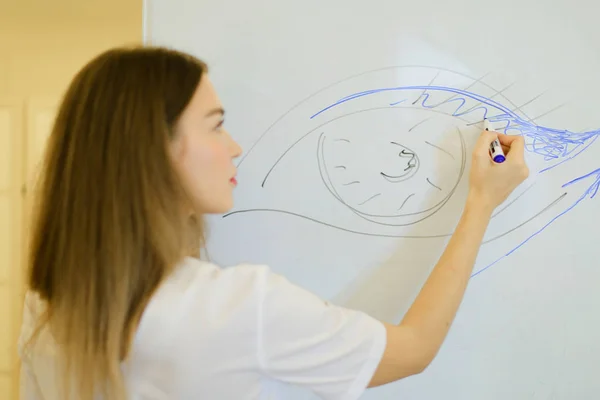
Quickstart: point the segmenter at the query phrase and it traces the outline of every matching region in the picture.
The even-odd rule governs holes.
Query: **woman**
[[[473,153],[468,200],[455,233],[412,307],[398,326],[384,323],[363,313],[330,304],[260,265],[240,265],[224,269],[198,259],[203,239],[202,215],[230,210],[236,171],[233,161],[242,151],[223,127],[223,109],[202,61],[171,49],[148,48],[112,49],[95,58],[77,74],[64,97],[48,144],[31,239],[28,284],[20,346],[24,399],[199,399],[285,398],[291,384],[307,388],[325,399],[357,399],[365,389],[422,372],[438,352],[459,306],[491,213],[527,175],[522,138],[498,135],[508,156],[503,165],[491,162],[488,146],[497,135],[483,131]]]

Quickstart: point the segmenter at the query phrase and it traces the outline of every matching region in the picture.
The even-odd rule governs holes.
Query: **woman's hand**
[[[503,202],[529,175],[529,170],[524,159],[524,139],[520,136],[507,135],[495,132],[483,131],[476,144],[472,154],[472,161],[468,202],[475,202],[480,206],[489,207],[490,212]],[[495,163],[490,157],[490,146],[497,136],[506,155],[506,160],[502,163]]]

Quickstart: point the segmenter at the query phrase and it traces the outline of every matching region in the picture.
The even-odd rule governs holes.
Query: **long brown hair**
[[[155,289],[185,255],[189,255],[191,242],[199,248],[202,237],[201,224],[190,217],[184,206],[186,195],[171,161],[168,145],[174,137],[174,125],[192,97],[206,70],[206,65],[194,57],[174,50],[157,47],[114,48],[94,58],[75,76],[62,101],[48,143],[36,197],[30,243],[28,284],[47,304],[47,312],[39,326],[47,326],[60,350],[65,380],[63,384],[64,398],[72,394],[79,400],[90,400],[99,394],[108,399],[125,399],[125,389],[120,367],[128,353],[132,336],[145,306]]]

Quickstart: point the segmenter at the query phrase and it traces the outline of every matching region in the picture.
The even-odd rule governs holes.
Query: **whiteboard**
[[[443,250],[461,212],[466,192],[472,147],[487,116],[499,131],[525,136],[530,177],[496,211],[487,230],[467,292],[451,330],[436,359],[423,374],[367,391],[365,399],[599,399],[600,383],[596,378],[600,356],[600,298],[597,256],[600,210],[596,195],[600,182],[600,113],[597,109],[600,86],[600,27],[596,19],[600,6],[591,0],[579,1],[575,8],[566,1],[509,0],[502,2],[468,0],[419,2],[380,0],[226,1],[148,0],[145,9],[146,43],[166,45],[191,52],[209,63],[210,75],[227,110],[226,127],[245,150],[237,162],[239,183],[232,212],[210,217],[208,255],[223,267],[242,262],[263,263],[326,299],[364,311],[392,323],[400,321]],[[298,391],[297,399],[313,399],[309,393]]]

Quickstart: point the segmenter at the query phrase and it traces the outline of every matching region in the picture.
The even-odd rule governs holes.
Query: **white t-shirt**
[[[188,257],[158,289],[143,314],[127,363],[122,366],[131,400],[253,399],[291,399],[294,394],[331,400],[359,399],[371,379],[383,354],[386,343],[386,330],[381,322],[363,313],[334,305],[299,287],[262,265],[242,265],[224,268]],[[33,354],[22,353],[22,400],[58,400],[55,387],[57,373],[52,365],[53,349],[52,340],[42,336]],[[26,298],[21,343],[28,336],[43,305],[35,294],[29,293]]]

